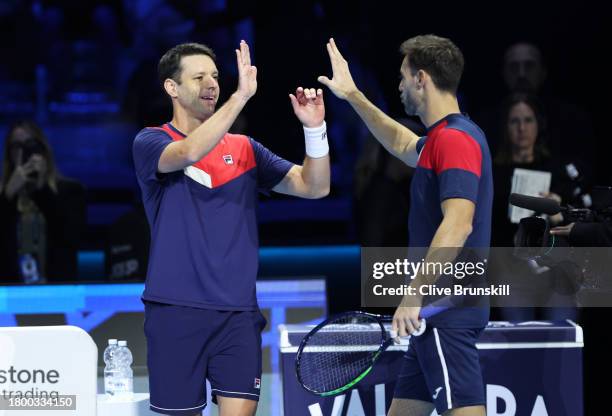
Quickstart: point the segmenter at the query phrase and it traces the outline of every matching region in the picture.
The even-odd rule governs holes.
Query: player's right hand
[[[246,100],[250,99],[256,92],[257,88],[257,68],[251,65],[251,60],[249,46],[243,39],[240,43],[240,49],[236,49],[237,63],[239,79],[238,86],[236,93]]]
[[[395,331],[399,337],[405,337],[418,331],[421,325],[419,317],[421,307],[408,306],[408,307],[399,306],[394,314],[392,322],[392,331]],[[395,340],[399,343],[399,338]]]
[[[329,88],[338,98],[345,99],[352,93],[357,91],[356,85],[352,78],[347,62],[338,49],[333,38],[331,38],[327,44],[327,49],[332,67],[333,75],[331,80],[325,76],[319,76],[318,81]]]

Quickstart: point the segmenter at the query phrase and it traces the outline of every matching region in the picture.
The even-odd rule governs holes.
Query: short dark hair
[[[417,36],[404,41],[400,47],[400,51],[407,59],[413,74],[420,70],[427,72],[431,77],[435,85],[439,90],[449,92],[456,95],[459,83],[463,72],[464,64],[464,58],[462,53],[458,47],[449,39],[430,34]]]
[[[180,75],[182,70],[181,65],[181,59],[186,56],[197,55],[205,55],[210,57],[213,61],[217,61],[215,54],[211,48],[205,45],[197,43],[183,43],[185,44],[180,44],[167,51],[160,60],[158,66],[158,76],[162,86],[164,82],[168,78],[172,79],[178,83],[180,83]]]

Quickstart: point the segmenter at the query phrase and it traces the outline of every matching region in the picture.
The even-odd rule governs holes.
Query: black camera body
[[[561,212],[567,223],[578,222],[602,222],[612,220],[612,186],[601,186],[592,188],[592,203],[591,208],[575,208],[571,206],[560,206],[554,199],[535,197],[517,194],[510,194],[510,204],[534,211],[538,214],[554,215]],[[541,254],[555,247],[563,247],[570,246],[568,239],[550,234],[550,225],[546,218],[539,216],[522,218],[515,239],[515,248],[526,248],[541,249]]]
[[[583,250],[577,254],[572,247],[569,238],[551,234],[549,220],[542,216],[534,216],[521,219],[518,230],[515,236],[513,256],[527,262],[536,273],[549,272],[553,273],[556,290],[561,293],[569,294],[576,293],[580,288],[583,282],[584,262],[588,257]],[[534,211],[538,214],[554,215],[561,212],[568,223],[582,222],[587,223],[602,222],[612,220],[612,187],[596,187],[592,189],[593,203],[591,208],[574,208],[570,206],[560,206],[556,201],[546,198],[532,197],[513,193],[510,198],[510,204]]]

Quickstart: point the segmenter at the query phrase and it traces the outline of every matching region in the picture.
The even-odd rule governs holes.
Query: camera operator
[[[57,170],[51,149],[43,132],[36,124],[30,121],[22,121],[14,124],[9,128],[4,145],[3,171],[0,186],[0,282],[42,283],[46,281],[72,280],[77,277],[77,253],[80,235],[85,223],[85,201],[84,188],[80,183],[60,176]]]

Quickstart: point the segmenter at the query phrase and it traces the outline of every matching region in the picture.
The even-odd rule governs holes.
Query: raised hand
[[[314,88],[306,89],[299,87],[297,87],[295,95],[289,94],[292,106],[295,114],[305,127],[318,127],[322,125],[325,115],[325,110],[323,98],[323,93],[322,89],[315,90]]]
[[[237,93],[247,100],[255,94],[257,89],[257,68],[251,65],[251,60],[249,46],[243,39],[240,43],[240,49],[236,49],[237,63],[239,79]]]
[[[327,49],[332,67],[333,75],[331,80],[325,76],[319,76],[318,81],[329,88],[338,98],[346,99],[348,95],[358,90],[352,78],[347,62],[339,51],[332,37],[327,44]]]
[[[27,163],[22,163],[22,152],[19,151],[15,168],[10,176],[5,189],[6,195],[10,199],[22,189],[31,179],[30,174],[41,171],[42,168],[46,168],[46,162],[40,155],[34,155],[28,159]],[[37,159],[42,159],[42,162]]]

